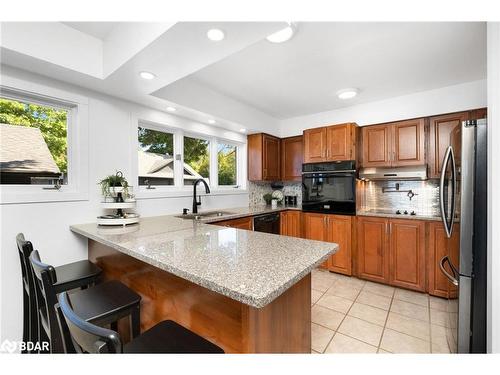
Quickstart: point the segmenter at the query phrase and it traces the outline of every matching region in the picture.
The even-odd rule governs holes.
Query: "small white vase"
[[[278,202],[277,199],[272,199],[271,203],[271,207],[272,209],[276,209],[277,207]]]

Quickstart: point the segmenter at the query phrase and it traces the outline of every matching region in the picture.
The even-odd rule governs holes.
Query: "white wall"
[[[498,194],[500,183],[500,142],[500,23],[489,23],[487,28],[488,80],[488,202],[488,282],[488,352],[500,353],[500,230],[500,198]]]
[[[69,262],[87,258],[86,240],[70,232],[68,225],[95,221],[95,217],[103,212],[99,207],[100,197],[97,181],[106,175],[121,169],[131,182],[131,161],[134,155],[131,149],[131,118],[135,117],[182,127],[187,130],[196,131],[204,131],[241,141],[245,139],[242,135],[207,126],[151,109],[21,71],[2,66],[2,75],[25,80],[89,97],[89,201],[1,205],[0,220],[1,229],[0,242],[0,289],[1,293],[0,342],[5,339],[20,340],[22,332],[22,296],[20,268],[15,242],[16,233],[22,232],[40,250],[43,260],[56,266]],[[139,200],[137,210],[141,215],[148,216],[181,212],[183,207],[191,207],[191,197],[183,197]],[[203,209],[239,207],[248,205],[248,194],[208,196],[203,198]]]
[[[392,98],[379,101],[355,105],[335,110],[287,119],[280,122],[281,136],[291,136],[301,134],[304,129],[317,127],[332,124],[336,124],[348,122],[356,122],[359,126],[367,125],[453,112],[484,107],[487,105],[486,79],[452,86]]]

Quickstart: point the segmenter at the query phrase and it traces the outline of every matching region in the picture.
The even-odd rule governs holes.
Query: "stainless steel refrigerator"
[[[441,270],[451,283],[458,288],[457,298],[449,299],[447,306],[447,339],[451,350],[460,353],[486,353],[486,331],[487,265],[487,160],[487,124],[485,119],[464,121],[451,136],[452,138],[443,160],[440,183],[440,205],[443,224],[447,235],[450,239],[454,230],[459,230],[460,244],[458,260],[454,260],[449,256],[443,257],[440,262]]]

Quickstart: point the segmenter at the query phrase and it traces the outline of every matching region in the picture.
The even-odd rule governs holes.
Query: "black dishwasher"
[[[280,233],[280,213],[271,213],[269,214],[265,214],[254,217],[253,221],[254,225],[254,231],[261,232],[276,234]]]

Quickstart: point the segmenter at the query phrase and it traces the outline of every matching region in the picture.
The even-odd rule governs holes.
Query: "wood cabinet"
[[[226,220],[213,223],[215,225],[225,226],[239,229],[252,230],[253,230],[253,217],[245,217],[241,218]]]
[[[435,296],[446,298],[452,298],[456,297],[457,289],[446,277],[441,271],[439,263],[444,256],[449,256],[454,265],[458,266],[459,250],[459,225],[455,225],[453,233],[451,238],[447,238],[442,222],[430,222],[428,229],[428,238],[427,249],[428,265],[427,269],[428,273],[428,293]],[[452,270],[447,270],[451,274]]]
[[[284,181],[301,181],[302,172],[303,154],[303,136],[296,136],[294,137],[283,138],[281,141],[281,179]]]
[[[410,220],[390,219],[389,224],[390,247],[389,256],[389,281],[391,285],[402,287],[419,291],[425,291],[426,287],[425,282],[426,271],[425,242],[425,222],[416,220]]]
[[[280,234],[283,235],[301,238],[302,236],[302,224],[301,220],[302,212],[294,210],[289,210],[287,211],[282,211],[280,214]]]
[[[428,151],[429,155],[428,159],[429,169],[429,178],[439,178],[444,156],[447,149],[451,144],[454,148],[455,155],[459,155],[461,146],[460,143],[460,135],[461,123],[469,118],[469,112],[460,112],[456,113],[431,117],[429,120],[429,142]]]
[[[382,167],[416,165],[425,164],[425,121],[423,118],[392,123],[362,127],[362,165],[365,167]]]
[[[352,123],[341,124],[325,127],[310,129],[304,131],[304,162],[308,163],[330,161],[335,161],[352,160],[356,159],[356,142],[358,125]]]
[[[326,138],[327,136],[326,127],[318,128],[308,129],[303,132],[304,152],[304,162],[307,163],[321,162],[326,160],[326,145],[327,143]]]
[[[308,239],[331,242],[337,243],[339,246],[337,253],[331,256],[327,261],[322,264],[322,268],[326,268],[331,271],[348,275],[352,275],[352,249],[353,217],[349,216],[335,215],[312,213],[303,213],[304,227],[304,237]]]
[[[389,283],[389,241],[388,230],[389,220],[385,218],[375,217],[358,217],[357,222],[358,245],[357,254],[357,275],[361,278],[379,282]]]
[[[281,139],[264,133],[255,134],[249,135],[247,139],[248,143],[248,179],[251,181],[275,181],[280,180],[281,176],[280,169],[280,160],[281,154],[280,149]]]

